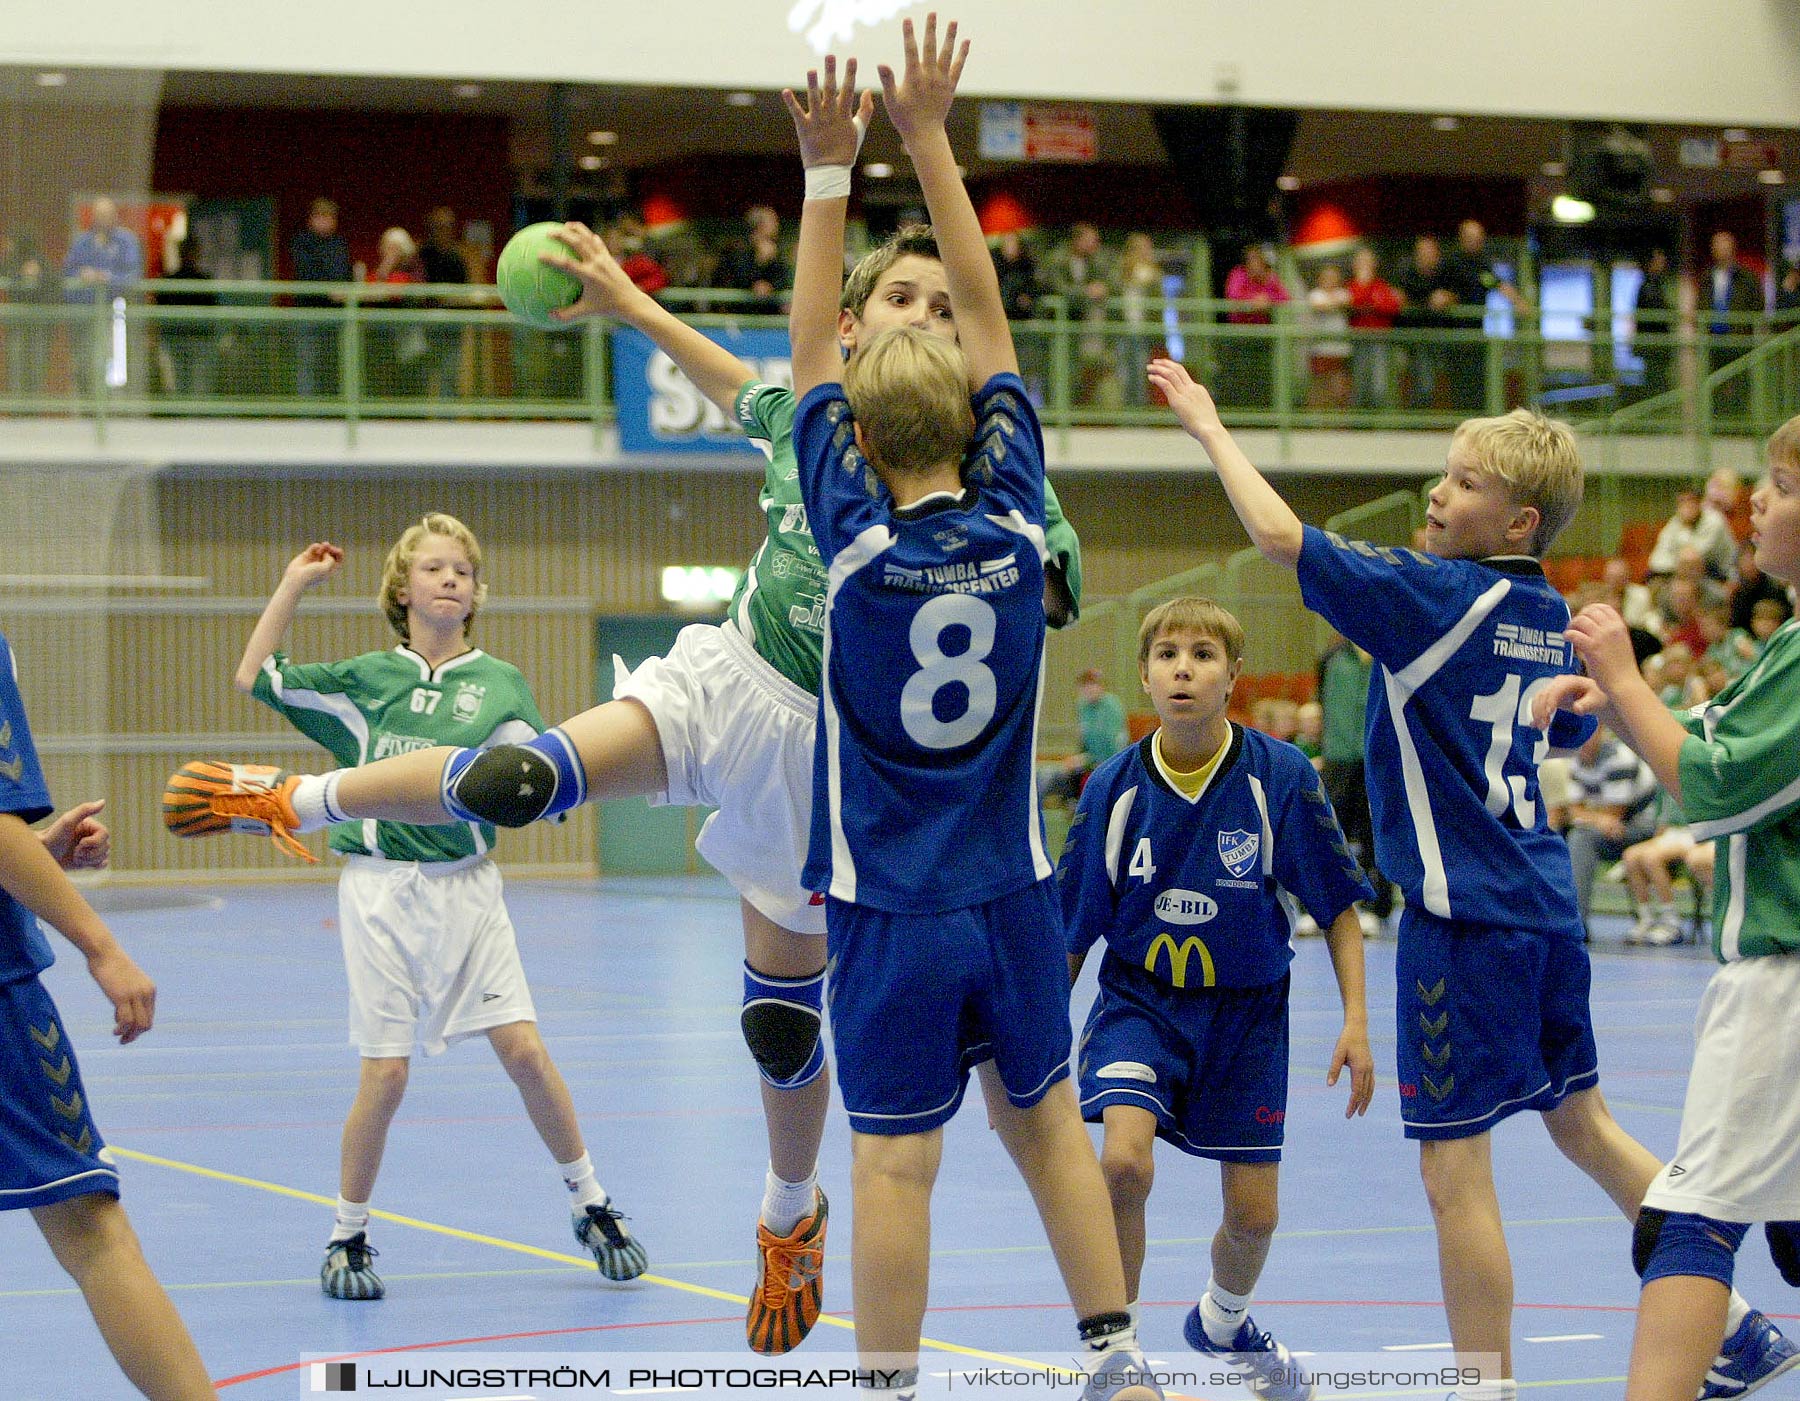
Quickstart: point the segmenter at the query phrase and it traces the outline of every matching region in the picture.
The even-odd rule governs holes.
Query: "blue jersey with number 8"
[[[839,384],[819,385],[800,402],[794,420],[795,453],[810,526],[828,571],[824,664],[806,884],[841,900],[892,912],[929,912],[977,905],[1050,877],[1033,776],[1044,640],[1044,477],[1041,432],[1020,380],[1005,373],[992,378],[973,399],[977,429],[963,470],[964,487],[899,509],[855,444],[851,410]]]
[[[1372,545],[1307,527],[1297,571],[1304,602],[1375,659],[1365,726],[1366,772],[1379,869],[1403,888],[1408,904],[1445,919],[1515,929],[1581,933],[1567,844],[1548,827],[1536,771],[1550,748],[1577,748],[1594,729],[1594,720],[1560,712],[1548,735],[1531,724],[1531,708],[1541,687],[1574,669],[1574,654],[1563,636],[1570,613],[1534,558],[1508,556],[1478,561],[1440,558],[1402,548]]]

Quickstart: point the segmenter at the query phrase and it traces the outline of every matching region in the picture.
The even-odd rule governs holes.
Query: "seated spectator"
[[[1385,409],[1393,407],[1389,363],[1389,347],[1384,336],[1374,335],[1391,330],[1401,310],[1401,297],[1394,287],[1379,275],[1376,255],[1371,248],[1359,247],[1352,256],[1352,276],[1349,285],[1350,300],[1349,327],[1354,332],[1370,332],[1351,341],[1352,403],[1356,409]]]
[[[1621,614],[1629,628],[1654,634],[1654,624],[1657,620],[1655,604],[1650,590],[1646,585],[1633,581],[1629,564],[1625,560],[1616,558],[1606,561],[1601,582],[1609,595],[1607,599]]]
[[[1681,549],[1691,546],[1699,550],[1708,571],[1721,580],[1729,577],[1737,551],[1727,518],[1706,504],[1702,488],[1689,484],[1678,489],[1675,512],[1660,531],[1648,561],[1648,572],[1653,577],[1673,574]]]
[[[1254,702],[1251,709],[1252,727],[1274,738],[1291,743],[1298,732],[1298,705],[1293,701],[1278,697],[1263,697]]]
[[[1716,668],[1716,677],[1710,670],[1706,677],[1709,690],[1715,692],[1750,668],[1760,651],[1760,646],[1751,632],[1730,629],[1728,607],[1721,603],[1704,606],[1700,612],[1701,631],[1709,644],[1701,658],[1702,667]]]
[[[755,205],[745,213],[746,234],[744,241],[732,243],[721,256],[713,278],[713,287],[750,292],[755,300],[743,306],[745,311],[763,314],[779,313],[782,308],[782,294],[792,288],[792,269],[781,252],[779,216],[768,205]]]
[[[1240,326],[1267,326],[1273,324],[1275,307],[1291,300],[1262,243],[1246,244],[1242,261],[1228,272],[1224,287],[1225,298],[1236,305],[1225,315],[1226,322]],[[1221,376],[1225,383],[1225,393],[1221,403],[1266,410],[1272,403],[1273,385],[1274,341],[1263,336],[1230,337],[1221,342]]]
[[[1314,285],[1307,293],[1310,332],[1308,405],[1315,408],[1341,409],[1349,405],[1351,392],[1350,366],[1351,346],[1346,335],[1350,325],[1351,292],[1344,282],[1341,268],[1336,263],[1327,263],[1319,269]]]
[[[1673,710],[1685,710],[1707,698],[1696,670],[1696,654],[1694,649],[1684,641],[1672,641],[1645,663],[1643,669],[1646,680],[1657,693],[1663,705]]]
[[[1662,625],[1660,632],[1666,647],[1675,644],[1685,645],[1691,657],[1697,658],[1705,652],[1707,644],[1700,622],[1701,612],[1706,603],[1698,584],[1689,578],[1673,577],[1667,581],[1661,611]]]
[[[1754,546],[1747,543],[1739,547],[1735,579],[1729,588],[1730,626],[1735,629],[1750,631],[1753,612],[1758,602],[1773,601],[1780,608],[1783,619],[1791,615],[1792,609],[1787,586],[1762,572],[1756,562]]]
[[[1740,474],[1732,468],[1722,467],[1713,471],[1707,479],[1704,490],[1704,502],[1726,520],[1734,542],[1741,544],[1749,539],[1752,527],[1748,490]]]
[[[1663,822],[1655,835],[1626,849],[1622,856],[1625,877],[1634,904],[1635,923],[1624,937],[1626,943],[1662,947],[1682,942],[1683,931],[1675,900],[1674,877],[1676,867],[1685,864],[1692,874],[1698,888],[1696,909],[1704,910],[1710,906],[1712,842],[1696,843],[1684,822],[1679,809],[1665,794],[1662,800]]]
[[[667,272],[659,262],[646,251],[643,223],[634,215],[627,214],[619,217],[604,231],[603,240],[625,274],[641,290],[653,296],[670,285]]]
[[[1077,677],[1077,722],[1082,744],[1081,750],[1058,764],[1041,766],[1038,777],[1039,796],[1042,801],[1061,800],[1072,805],[1079,796],[1082,786],[1095,767],[1127,746],[1129,738],[1124,707],[1118,698],[1106,691],[1102,674],[1096,669],[1088,669]]]
[[[1649,766],[1602,725],[1580,748],[1570,769],[1570,790],[1565,829],[1580,910],[1586,920],[1595,878],[1601,863],[1619,859],[1627,848],[1654,836],[1658,823],[1658,784]]]
[[[1308,701],[1299,706],[1296,719],[1296,732],[1292,741],[1313,763],[1315,768],[1321,768],[1323,760],[1323,732],[1324,714],[1322,705],[1316,701]]]

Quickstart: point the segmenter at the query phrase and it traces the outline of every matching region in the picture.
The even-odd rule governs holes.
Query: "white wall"
[[[1800,4],[1793,0],[1095,0],[950,0],[978,47],[964,84],[974,94],[1197,102],[1231,98],[1251,104],[1624,118],[1759,126],[1800,126]],[[925,12],[923,0],[509,0],[438,0],[422,5],[341,0],[184,0],[174,11],[138,0],[92,0],[80,5],[0,0],[0,63],[528,79],[771,88],[801,80],[812,51],[788,21]],[[858,26],[855,50],[867,61],[898,56],[898,19]]]

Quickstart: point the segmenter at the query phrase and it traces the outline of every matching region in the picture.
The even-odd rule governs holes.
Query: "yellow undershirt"
[[[1152,741],[1152,752],[1159,771],[1170,784],[1191,801],[1203,791],[1230,747],[1231,735],[1228,727],[1225,740],[1208,760],[1195,770],[1186,772],[1175,769],[1164,758],[1162,747],[1162,730],[1155,731]]]

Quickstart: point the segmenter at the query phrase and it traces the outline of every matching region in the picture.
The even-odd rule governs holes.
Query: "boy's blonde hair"
[[[845,367],[844,390],[856,420],[863,430],[865,450],[879,473],[918,474],[963,459],[975,427],[968,387],[968,364],[959,346],[952,342],[909,326],[883,331],[851,355]]]
[[[1523,504],[1537,508],[1540,518],[1539,528],[1526,551],[1540,557],[1576,514],[1583,497],[1583,469],[1575,437],[1568,425],[1521,407],[1501,416],[1468,419],[1455,429],[1452,446],[1460,442],[1468,448],[1480,469],[1505,484]]]
[[[1792,471],[1800,471],[1800,415],[1796,415],[1781,425],[1767,441],[1767,458],[1771,466],[1780,465]]]
[[[1141,622],[1138,639],[1138,657],[1140,672],[1145,666],[1157,636],[1163,632],[1191,631],[1215,638],[1224,647],[1228,662],[1235,665],[1243,655],[1245,636],[1242,625],[1234,615],[1211,599],[1197,596],[1183,596],[1168,601],[1152,609]]]
[[[411,568],[426,537],[434,534],[452,540],[461,546],[474,571],[474,588],[469,616],[464,621],[464,636],[469,634],[476,614],[487,593],[487,585],[482,577],[482,556],[480,546],[472,531],[458,519],[445,513],[431,512],[405,531],[389,552],[384,563],[379,598],[381,608],[397,635],[404,641],[410,641],[407,607],[398,597],[406,589]]]

